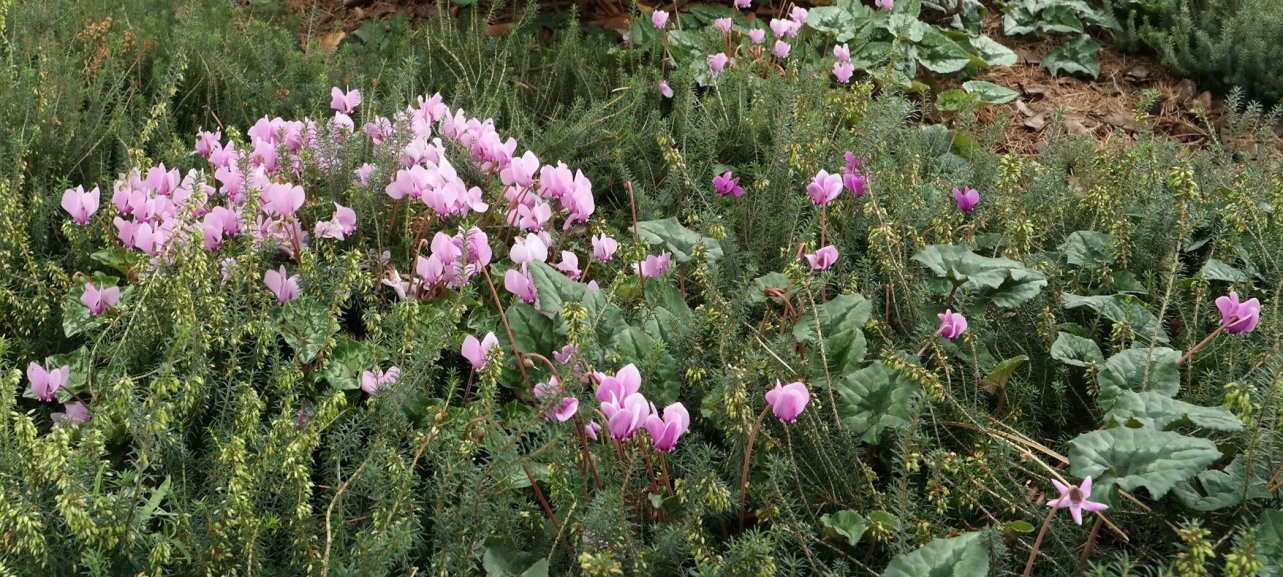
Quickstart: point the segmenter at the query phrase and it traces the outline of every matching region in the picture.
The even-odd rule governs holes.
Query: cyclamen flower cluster
[[[689,429],[690,419],[687,409],[679,402],[668,405],[662,413],[640,393],[642,382],[641,375],[635,365],[630,364],[618,370],[614,376],[594,372],[594,379],[599,383],[595,395],[611,436],[617,440],[628,441],[642,428],[646,429],[656,450],[662,452],[671,452],[682,435]],[[590,436],[595,437],[596,432],[592,431]]]

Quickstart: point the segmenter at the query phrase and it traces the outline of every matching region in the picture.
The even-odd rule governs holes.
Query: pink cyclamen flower
[[[727,17],[715,19],[713,26],[725,34],[730,33],[733,23],[732,18]]]
[[[729,60],[729,57],[724,53],[718,53],[707,57],[707,63],[711,71],[715,75],[719,74],[724,71],[725,67]]]
[[[354,89],[345,93],[338,86],[332,87],[331,96],[332,96],[331,107],[338,112],[345,114],[351,114],[355,108],[363,101],[359,90]]]
[[[94,213],[98,210],[100,201],[100,191],[97,186],[87,193],[81,185],[74,189],[67,189],[62,196],[61,203],[62,208],[71,215],[74,222],[79,225],[87,225]]]
[[[749,31],[748,35],[750,39],[753,44],[759,45],[763,43],[765,38],[765,30],[760,28],[754,28]]]
[[[593,255],[600,261],[605,262],[612,259],[619,246],[617,241],[603,233],[592,237]]]
[[[598,435],[602,426],[595,421],[589,421],[584,427],[584,433],[587,438],[595,441],[598,439]]]
[[[400,367],[392,366],[386,372],[376,366],[373,370],[363,371],[361,377],[361,389],[370,396],[374,396],[384,389],[388,388],[398,380],[400,375]]]
[[[39,400],[43,402],[50,402],[55,399],[57,391],[65,387],[69,381],[70,367],[64,366],[50,370],[37,363],[33,362],[28,365],[26,373],[29,380],[32,393]]]
[[[578,347],[573,344],[567,344],[562,349],[553,352],[553,358],[555,363],[562,365],[568,365],[572,363],[576,354],[578,353]]]
[[[510,258],[515,264],[522,265],[535,261],[542,262],[546,262],[548,257],[548,248],[540,236],[533,233],[529,233],[524,237],[517,237],[514,241],[509,254]]]
[[[838,174],[830,174],[824,170],[820,170],[811,182],[806,189],[816,206],[821,206],[826,205],[838,197],[842,190],[843,184],[842,177]]]
[[[633,393],[619,402],[609,402],[601,404],[601,409],[607,420],[607,425],[613,438],[623,441],[630,440],[636,432],[644,426],[650,411],[650,404],[641,393]]]
[[[751,7],[751,0],[733,0],[733,4],[735,8],[740,9],[747,9]]]
[[[848,84],[855,70],[852,64],[848,62],[835,62],[832,69],[832,73],[837,81],[842,84]]]
[[[808,10],[799,6],[794,5],[790,11],[789,17],[796,25],[798,27],[805,26],[808,14]]]
[[[666,11],[660,10],[654,10],[651,15],[651,21],[654,27],[661,30],[665,28],[670,14]]]
[[[356,177],[361,186],[368,187],[372,173],[374,172],[375,166],[369,163],[366,163],[354,171]]]
[[[562,272],[572,280],[579,280],[582,273],[579,267],[577,255],[570,251],[561,251],[562,258],[561,262],[552,266]]]
[[[834,46],[832,52],[835,58],[840,62],[849,63],[851,58],[848,45],[844,43],[844,44]]]
[[[630,395],[639,392],[642,382],[642,378],[640,372],[634,364],[628,364],[617,371],[613,377],[599,372],[593,374],[594,379],[598,384],[594,397],[601,403],[618,403]]]
[[[861,197],[866,193],[867,183],[866,178],[857,170],[852,170],[843,174],[843,184],[845,188],[852,191],[857,198]]]
[[[1103,511],[1110,508],[1103,503],[1091,501],[1092,480],[1090,476],[1086,476],[1079,486],[1068,486],[1056,479],[1051,479],[1052,483],[1059,492],[1060,496],[1047,502],[1048,506],[1054,509],[1068,508],[1076,524],[1082,525],[1082,511],[1095,512]]]
[[[806,385],[800,382],[794,382],[783,386],[778,379],[776,386],[765,394],[766,401],[770,405],[775,416],[784,423],[794,423],[809,402],[810,394]]]
[[[544,412],[546,420],[555,420],[559,422],[564,422],[570,419],[577,411],[579,399],[565,394],[558,379],[554,376],[546,383],[537,383],[533,390],[534,397],[541,402],[550,405]]]
[[[92,415],[86,406],[82,402],[76,401],[72,401],[65,404],[62,412],[55,412],[51,414],[51,418],[56,426],[65,426],[68,424],[82,424],[92,419]]]
[[[666,80],[661,80],[659,83],[659,88],[661,93],[664,98],[669,99],[673,98],[674,94],[674,91]]]
[[[776,40],[773,46],[773,54],[778,58],[782,60],[787,58],[791,50],[791,45],[781,40]]]
[[[811,267],[813,271],[825,271],[831,268],[835,263],[839,256],[839,252],[834,245],[828,245],[819,249],[815,252],[804,255]]]
[[[971,213],[980,200],[979,192],[974,189],[966,186],[963,191],[955,188],[952,191],[958,209],[965,213]]]
[[[194,149],[193,153],[208,159],[214,151],[220,148],[221,131],[216,132],[200,131],[197,136],[197,140]]]
[[[466,336],[462,344],[461,353],[471,364],[475,372],[481,372],[490,359],[490,351],[494,349],[498,346],[498,342],[497,338],[493,332],[488,332],[480,342],[475,336],[470,335]]]
[[[743,188],[739,186],[740,178],[734,177],[729,170],[721,175],[715,176],[712,180],[716,193],[721,196],[728,196],[739,197],[744,194]]]
[[[1237,293],[1232,291],[1228,296],[1218,297],[1215,302],[1221,314],[1221,325],[1228,334],[1239,334],[1253,331],[1259,321],[1259,313],[1261,306],[1258,299],[1254,298],[1240,303]]]
[[[92,317],[102,313],[107,309],[113,307],[118,303],[120,296],[120,287],[112,286],[104,289],[100,289],[91,282],[87,282],[83,293],[80,300],[88,309]]]
[[[646,418],[645,426],[657,451],[664,452],[672,452],[679,438],[690,428],[690,417],[688,411],[679,401],[664,408],[662,418],[652,403],[650,407],[650,415]]]
[[[894,8],[894,0],[875,0],[875,5],[879,8],[883,10],[889,11]]]
[[[633,265],[634,272],[643,278],[650,278],[662,276],[668,272],[671,267],[672,253],[665,251],[658,255],[649,255],[641,262]]]
[[[504,282],[505,289],[512,294],[516,296],[526,303],[534,303],[537,299],[537,288],[528,271],[524,270],[519,270],[515,268],[510,269],[505,273]]]
[[[778,38],[791,37],[796,37],[798,30],[798,26],[796,22],[790,20],[776,19],[772,19],[769,24],[774,35]]]
[[[266,186],[260,195],[261,209],[269,215],[284,217],[289,217],[295,214],[305,201],[305,192],[301,186],[284,183],[271,183]]]
[[[968,325],[967,321],[963,315],[959,313],[955,313],[948,309],[943,313],[939,313],[940,327],[936,334],[950,340],[955,339],[968,329]]]
[[[289,276],[283,264],[278,270],[267,270],[264,275],[264,282],[276,297],[278,305],[282,305],[296,298],[299,292],[299,284],[300,276],[296,274],[292,276]]]

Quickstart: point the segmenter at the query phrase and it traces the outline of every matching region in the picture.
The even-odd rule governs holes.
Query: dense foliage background
[[[329,55],[247,9],[220,2],[14,2],[0,2],[0,377],[9,389],[0,404],[0,575],[379,575],[384,574],[1017,575],[1036,546],[1035,575],[1276,575],[1283,564],[1283,513],[1279,512],[1280,319],[1283,180],[1276,158],[1240,159],[1218,145],[1197,151],[1146,136],[1129,149],[1061,134],[1036,158],[989,153],[1001,127],[979,124],[965,105],[952,126],[922,125],[904,66],[841,83],[832,80],[834,33],[815,26],[799,34],[792,58],[776,62],[744,38],[693,27],[672,42],[652,28],[628,44],[570,24],[551,33],[518,23],[502,36],[487,35],[485,13],[434,18],[382,42],[351,42]],[[192,152],[201,129],[247,149],[260,118],[314,119],[327,137],[331,86],[363,92],[346,144],[299,154],[299,171],[275,175],[307,191],[297,217],[309,233],[341,204],[356,212],[356,233],[289,252],[239,236],[210,251],[198,235],[163,259],[123,246],[111,221],[114,185],[162,165],[222,189],[209,162]],[[563,229],[560,213],[548,228],[556,248],[578,254],[582,283],[532,262],[535,306],[503,290],[515,228],[481,213],[445,217],[383,193],[404,161],[363,134],[362,125],[403,111],[433,93],[539,157],[584,172],[596,200],[592,219]],[[645,394],[658,408],[680,401],[691,423],[670,454],[657,452],[644,432],[625,444],[580,433],[599,408],[590,372],[612,375],[629,363],[640,369]],[[463,286],[404,301],[384,282],[392,268],[408,279],[437,231],[450,235],[475,224],[493,240],[493,264]],[[1067,515],[1047,516],[1053,478],[1076,483],[1089,474],[1108,511],[1077,526]],[[467,143],[445,138],[444,151],[468,185],[480,187],[496,213],[503,205],[503,183]],[[847,191],[821,210],[806,191],[818,171],[841,173],[849,150],[868,182],[864,196]],[[1233,291],[1262,303],[1256,330],[1200,343],[1222,323],[1214,299]],[[768,416],[764,394],[779,381],[807,383],[811,402],[792,425]],[[548,419],[533,387],[556,373],[580,405],[573,420]],[[26,370],[31,362],[72,368],[59,402],[34,399]],[[100,216],[82,227],[60,205],[66,188],[102,189]],[[122,287],[121,303],[93,317],[79,300],[87,280]],[[493,362],[478,374],[460,352],[466,336],[499,335]],[[262,275],[281,266],[299,277],[301,297],[281,306]],[[401,377],[373,397],[360,389],[362,371],[396,366]],[[1242,134],[1270,129],[1258,108],[1237,106],[1228,127]],[[672,271],[641,281],[629,264],[671,252]],[[831,243],[841,255],[829,271],[814,271],[799,256]],[[964,313],[970,326],[957,340],[936,335],[945,309]],[[591,261],[591,237],[604,233],[622,244],[611,262]],[[91,421],[54,423],[71,395],[89,408]],[[744,196],[719,196],[711,179],[732,170]],[[712,76],[703,56],[726,48],[738,62]],[[974,211],[959,211],[952,188],[980,191]],[[514,352],[552,358],[568,343],[579,347],[573,367]],[[368,187],[351,176],[365,162],[377,167]],[[936,60],[907,59],[925,78]],[[888,45],[924,51],[892,32]]]

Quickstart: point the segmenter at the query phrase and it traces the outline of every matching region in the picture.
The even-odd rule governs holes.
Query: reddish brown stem
[[[500,301],[494,284],[489,274],[488,269],[483,267],[482,271],[486,280],[494,302],[497,308],[516,361],[524,382],[529,387],[530,383],[521,354],[518,349],[503,307]]]
[[[748,475],[750,466],[752,449],[757,435],[766,416],[770,410],[769,404],[763,410],[759,417],[756,421],[748,439],[742,471],[740,486],[739,521],[740,532],[744,531],[745,521],[745,507],[747,491]]]
[[[1046,532],[1057,509],[1051,508],[1041,527],[1031,550],[1029,558],[1022,574],[1022,577],[1030,577],[1031,575],[1036,556]]]
[[[1216,329],[1183,355],[1183,356],[1174,363],[1179,366],[1191,358],[1193,354],[1199,350],[1225,329],[1226,324],[1221,324]],[[1232,322],[1235,319],[1231,319]]]
[[[560,526],[558,521],[548,502],[541,491],[526,465],[522,463],[522,468],[530,483],[549,520],[551,521],[555,529],[560,533]]]

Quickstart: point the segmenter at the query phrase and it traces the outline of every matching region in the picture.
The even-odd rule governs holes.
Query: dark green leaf
[[[538,292],[538,308],[544,312],[555,315],[560,315],[564,303],[581,303],[588,288],[584,284],[573,281],[561,272],[544,262],[535,261],[530,263],[529,267],[530,274],[534,281]]]
[[[560,349],[555,331],[556,322],[540,314],[532,305],[524,303],[517,303],[512,305],[507,309],[506,314],[513,336],[519,350],[523,353],[536,353],[550,357],[553,350]]]
[[[1099,394],[1099,403],[1108,410],[1123,391],[1143,392],[1151,391],[1170,398],[1176,395],[1180,387],[1180,374],[1176,362],[1180,357],[1180,352],[1169,348],[1158,347],[1153,349],[1135,348],[1120,352],[1107,359],[1098,374]]]
[[[868,524],[864,517],[853,511],[843,510],[830,515],[826,514],[821,517],[821,521],[826,530],[826,538],[843,537],[851,547],[856,546],[868,528]]]
[[[666,219],[640,222],[636,226],[640,237],[651,244],[662,245],[672,252],[674,258],[679,262],[689,262],[692,258],[692,253],[697,245],[702,245],[705,252],[705,259],[710,262],[714,262],[721,258],[723,253],[719,242],[715,239],[708,237],[703,237],[697,233],[681,225],[675,217]]]
[[[278,332],[295,353],[300,362],[311,363],[325,346],[327,340],[337,329],[337,323],[332,321],[328,308],[325,304],[311,297],[305,296],[287,302],[280,309]]]
[[[1109,234],[1088,230],[1072,232],[1060,246],[1060,250],[1063,251],[1069,264],[1090,269],[1096,269],[1113,262],[1112,238]]]
[[[1145,487],[1155,500],[1162,497],[1178,483],[1192,479],[1222,456],[1211,440],[1186,436],[1174,432],[1118,427],[1111,429],[1087,433],[1072,440],[1068,456],[1074,477],[1092,476],[1103,494],[1108,494],[1107,487],[1114,484],[1130,492]]]
[[[357,341],[343,335],[338,338],[335,346],[329,354],[329,358],[322,375],[333,388],[347,390],[360,388],[360,373],[375,366],[377,362],[368,341]]]
[[[939,29],[932,27],[926,27],[921,41],[917,43],[918,49],[917,59],[926,69],[939,74],[948,74],[964,69],[971,61],[971,55],[967,50]]]
[[[906,426],[913,413],[921,389],[918,385],[880,362],[876,362],[870,366],[850,374],[846,378],[834,383],[833,387],[839,395],[836,401],[838,414],[845,426],[864,442],[872,444],[879,442],[882,432],[888,428],[898,429]]]
[[[956,537],[936,539],[916,551],[898,555],[890,562],[882,577],[976,577],[989,575],[989,554],[987,545],[981,533],[973,532]]]
[[[1085,30],[1082,22],[1076,17],[1072,9],[1063,4],[1050,6],[1041,12],[1038,27],[1041,32],[1075,33],[1081,33]]]
[[[1235,432],[1243,430],[1243,424],[1232,412],[1223,407],[1207,407],[1184,402],[1155,391],[1135,392],[1125,389],[1111,404],[1105,418],[1122,425],[1134,422],[1146,427],[1162,430],[1177,422],[1188,421],[1198,427],[1220,431]]]
[[[1018,62],[1018,57],[1012,50],[996,41],[986,35],[982,35],[971,38],[969,41],[972,47],[976,49],[982,59],[990,66],[1015,66]]]
[[[1217,259],[1213,258],[1208,260],[1199,272],[1197,277],[1209,280],[1222,281],[1233,283],[1248,282],[1250,279],[1248,275],[1239,269]]]
[[[1017,96],[1017,92],[1009,88],[989,82],[976,80],[963,83],[963,89],[977,97],[982,102],[990,104],[999,104],[1011,102],[1015,100]]]
[[[800,342],[814,342],[817,337],[817,319],[820,334],[826,337],[842,332],[861,329],[868,320],[872,311],[871,303],[860,294],[843,294],[817,306],[812,314],[807,314],[793,327],[794,338]]]
[[[956,245],[933,245],[924,248],[911,258],[927,267],[940,279],[958,284],[964,290],[973,291],[978,299],[986,299],[1003,308],[1015,308],[1035,297],[1047,283],[1046,277],[1039,272],[1026,268],[1020,263],[1011,259],[985,257],[974,253],[965,247]],[[939,288],[941,293],[947,293],[950,289],[947,284]]]
[[[1195,479],[1177,484],[1172,491],[1185,507],[1197,511],[1209,512],[1236,506],[1247,500],[1268,498],[1272,495],[1267,489],[1270,472],[1264,459],[1250,459],[1240,453],[1224,470],[1208,470],[1199,474]],[[1249,460],[1253,461],[1257,470],[1249,480],[1246,474],[1247,464]]]
[[[992,393],[1005,388],[1011,377],[1017,369],[1030,359],[1025,355],[1022,355],[1001,361],[982,381],[982,385],[986,391]]]
[[[1072,366],[1085,367],[1090,363],[1094,364],[1099,368],[1105,361],[1098,345],[1092,340],[1063,332],[1059,332],[1056,340],[1053,344],[1050,351],[1052,358]]]
[[[1082,35],[1074,40],[1053,50],[1044,56],[1041,62],[1042,66],[1054,75],[1058,75],[1063,73],[1088,75],[1095,79],[1099,74],[1100,68],[1099,55],[1100,45],[1088,35]]]

